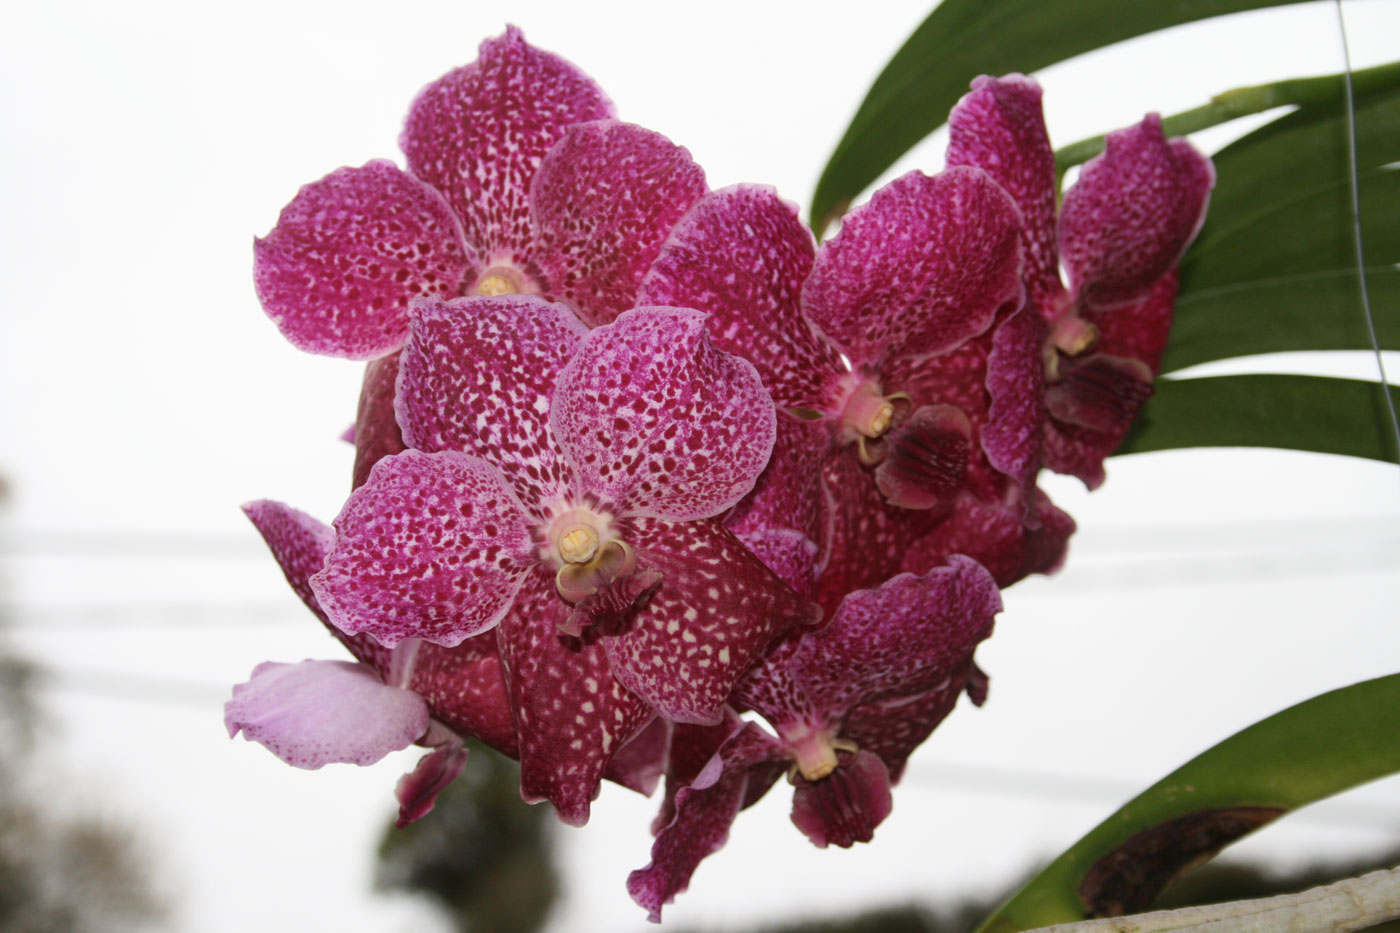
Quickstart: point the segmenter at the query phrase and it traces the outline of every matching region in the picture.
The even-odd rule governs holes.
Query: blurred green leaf
[[[1181,289],[1171,338],[1162,362],[1163,373],[1210,360],[1260,353],[1312,349],[1371,349],[1356,275],[1345,111],[1339,103],[1302,108],[1242,138],[1215,156],[1218,182],[1203,232],[1182,263]],[[1395,267],[1400,258],[1400,171],[1400,87],[1358,85],[1355,114],[1363,238],[1372,308],[1382,348],[1400,348],[1400,304]]]
[[[1347,455],[1397,463],[1394,436],[1379,382],[1297,375],[1255,374],[1191,379],[1157,379],[1155,391],[1115,455],[1194,447],[1272,447]],[[1392,397],[1400,406],[1400,388],[1390,388]]]
[[[845,210],[846,206],[902,154],[945,122],[949,111],[978,74],[1028,73],[1074,56],[1130,38],[1188,22],[1230,13],[1295,3],[1303,0],[1176,0],[1172,2],[1128,3],[1117,0],[947,0],[936,7],[894,56],[871,87],[826,166],[813,197],[812,216],[818,235]]]
[[[1370,780],[1400,772],[1400,744],[1394,740],[1395,723],[1400,720],[1400,675],[1393,675],[1335,690],[1292,707],[1247,728],[1200,755],[1137,796],[1062,854],[983,924],[978,933],[1010,933],[1045,925],[1082,920],[1090,915],[1144,910],[1171,877],[1276,816]]]

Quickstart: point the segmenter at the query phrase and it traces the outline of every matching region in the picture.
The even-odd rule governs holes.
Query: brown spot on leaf
[[[1225,846],[1282,815],[1286,808],[1259,806],[1242,806],[1202,810],[1169,820],[1138,834],[1102,858],[1086,872],[1077,890],[1090,917],[1111,917],[1140,912],[1148,908],[1173,878],[1207,861]]]

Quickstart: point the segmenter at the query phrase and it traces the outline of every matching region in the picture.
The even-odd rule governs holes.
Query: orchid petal
[[[528,567],[534,562],[533,544],[523,508],[500,471],[486,461],[453,452],[426,454],[411,450],[379,461],[366,484],[353,492],[335,522],[338,540],[323,569],[310,580],[313,591],[335,626],[348,633],[367,632],[390,648],[404,638],[417,637],[449,647],[496,625],[509,608]]]
[[[416,303],[413,311],[411,332],[402,357],[397,404],[398,416],[409,446],[427,452],[454,450],[478,456],[500,467],[533,517],[540,520],[547,505],[569,488],[569,474],[547,425],[557,375],[574,354],[587,330],[565,306],[529,296],[508,295]]]
[[[767,567],[804,598],[815,599],[818,548],[810,539],[796,531],[777,528],[767,529],[739,534],[741,542]]]
[[[351,489],[357,488],[367,480],[371,469],[380,459],[403,451],[406,447],[395,413],[395,385],[399,371],[400,353],[393,353],[367,363],[362,383],[356,422],[353,429],[356,449]]]
[[[929,533],[908,546],[903,561],[905,571],[921,573],[946,561],[952,554],[963,554],[977,561],[989,570],[1000,586],[1009,586],[1032,573],[1052,573],[1061,565],[1066,554],[1068,539],[1075,529],[1073,519],[1053,505],[1042,491],[1035,488],[1029,512],[1021,498],[1012,496],[1011,501],[982,501],[966,496],[955,503],[952,512]]]
[[[830,402],[834,384],[844,371],[838,352],[803,316],[800,303],[802,286],[812,267],[817,248],[810,230],[799,219],[797,208],[766,186],[738,185],[703,196],[677,225],[645,278],[638,296],[638,305],[666,305],[693,308],[710,314],[707,325],[715,346],[753,361],[778,407],[823,408]]]
[[[313,770],[335,761],[369,766],[390,752],[407,747],[429,728],[429,711],[423,699],[411,691],[385,685],[370,667],[352,662],[307,660],[296,664],[264,662],[255,668],[249,681],[235,686],[232,698],[225,705],[225,722],[231,738],[241,731],[247,739],[261,743],[287,764]]]
[[[895,355],[917,357],[941,353],[985,331],[1004,305],[1019,306],[1022,300],[1019,211],[1012,200],[984,171],[956,166],[932,177],[915,170],[877,191],[868,203],[847,215],[837,236],[823,244],[802,294],[811,321],[843,348],[853,365],[877,367]]]
[[[746,801],[751,767],[768,759],[781,757],[781,748],[757,726],[743,725],[728,739],[693,783],[680,788],[675,794],[672,818],[657,831],[648,866],[631,873],[627,884],[629,892],[637,903],[648,910],[651,922],[660,922],[662,908],[687,889],[692,874],[704,858],[721,848],[727,840],[730,826]]]
[[[459,733],[472,736],[510,757],[518,756],[515,725],[495,635],[494,631],[467,638],[450,649],[426,642],[420,643],[413,661],[408,686],[427,701],[435,718]]]
[[[566,60],[528,45],[519,29],[510,26],[504,35],[481,43],[478,61],[454,70],[424,88],[413,102],[399,142],[413,173],[442,192],[462,222],[466,241],[479,250],[485,262],[525,263],[533,234],[529,206],[530,183],[543,157],[572,124],[613,116],[612,104],[588,76]]]
[[[791,529],[817,545],[819,560],[824,558],[829,543],[832,503],[828,502],[820,483],[821,467],[831,450],[831,432],[825,424],[796,418],[784,412],[778,412],[777,431],[772,456],[753,489],[724,519],[725,525],[742,536],[771,529]]]
[[[649,724],[622,746],[609,762],[605,774],[606,778],[646,796],[650,796],[655,790],[665,769],[669,756],[674,725],[661,717],[655,717]]]
[[[254,244],[256,288],[265,310],[292,344],[309,352],[358,359],[377,358],[400,346],[407,332],[408,301],[417,296],[458,294],[476,258],[465,249],[456,219],[438,192],[382,159],[358,168],[342,168],[303,188],[283,210],[275,229]]]
[[[990,465],[1013,480],[1023,492],[1031,487],[1040,466],[1041,442],[1046,416],[1043,403],[1045,379],[1042,349],[1046,330],[1040,318],[1029,309],[1023,309],[999,324],[993,335],[991,352],[987,358],[985,383],[990,403],[986,421],[979,433],[981,447]]]
[[[889,774],[880,758],[862,750],[848,763],[843,764],[828,776],[817,782],[799,784],[795,790],[791,817],[794,824],[820,849],[832,844],[847,849],[856,842],[870,842],[876,828],[892,811]]]
[[[1037,82],[1023,75],[1014,74],[999,78],[984,76],[973,79],[971,92],[964,96],[950,113],[947,164],[973,166],[988,172],[1014,199],[1021,211],[1026,231],[1026,278],[1033,301],[1047,318],[1058,312],[1063,296],[1056,239],[1056,176],[1055,161],[1042,113],[1042,91]]]
[[[961,695],[970,688],[970,679],[977,668],[970,660],[947,678],[942,686],[922,694],[887,698],[859,706],[848,713],[842,727],[842,736],[857,745],[862,751],[877,755],[884,764],[891,784],[896,783],[902,774],[908,757],[954,709]]]
[[[595,326],[607,323],[634,304],[643,277],[669,233],[689,207],[707,190],[703,170],[691,160],[689,153],[656,132],[610,120],[574,125],[544,157],[531,189],[536,228],[535,261],[545,277],[551,297],[568,302],[586,322]]]
[[[614,323],[591,331],[560,377],[550,416],[554,435],[570,459],[582,487],[616,504],[622,512],[678,521],[716,516],[748,494],[769,459],[776,435],[776,411],[754,367],[746,360],[714,349],[706,333],[704,315],[686,308],[639,308],[624,313]]]
[[[438,795],[462,773],[467,759],[467,751],[459,739],[439,746],[420,759],[414,770],[402,776],[396,786],[395,795],[401,806],[396,821],[396,827],[401,828],[425,816],[433,810]]]
[[[603,639],[616,676],[629,689],[645,698],[660,714],[675,721],[701,724],[716,722],[737,678],[759,658],[774,638],[798,624],[815,621],[815,607],[800,598],[756,558],[732,533],[715,522],[670,523],[653,518],[633,521],[628,540],[637,551],[639,567],[662,573],[663,583],[626,632]]]
[[[587,823],[590,803],[596,796],[610,759],[654,717],[654,711],[615,680],[602,646],[560,634],[559,625],[569,608],[556,594],[552,577],[538,569],[529,575],[512,611],[498,629],[498,641],[519,734],[522,796],[529,802],[549,799],[563,822],[577,826]]]
[[[1151,287],[1178,261],[1203,222],[1215,172],[1210,161],[1182,138],[1168,140],[1163,136],[1160,117],[1151,113],[1140,124],[1108,135],[1104,152],[1083,167],[1077,184],[1066,194],[1060,217],[1061,250],[1073,293],[1088,307],[1103,310],[1140,302]]]

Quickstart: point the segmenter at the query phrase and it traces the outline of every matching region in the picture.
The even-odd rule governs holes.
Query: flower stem
[[[1252,114],[1283,106],[1309,106],[1343,101],[1346,93],[1346,74],[1340,73],[1232,89],[1212,97],[1209,103],[1163,119],[1163,130],[1168,137],[1188,134]],[[1353,72],[1354,92],[1360,96],[1374,90],[1400,86],[1400,61]],[[1066,145],[1055,153],[1057,174],[1062,176],[1069,167],[1085,162],[1103,151],[1105,138],[1101,135]]]

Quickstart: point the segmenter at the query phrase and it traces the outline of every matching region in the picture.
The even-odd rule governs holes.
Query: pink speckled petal
[[[425,816],[432,811],[438,795],[462,773],[467,759],[467,752],[460,739],[440,745],[420,760],[414,770],[402,776],[396,786],[395,795],[400,805],[396,826],[401,828]]]
[[[1012,479],[1023,490],[1030,488],[1040,467],[1041,441],[1046,418],[1044,406],[1044,365],[1042,351],[1045,335],[1043,320],[1026,307],[999,324],[993,336],[992,350],[987,359],[986,386],[990,401],[987,421],[980,431],[981,446],[991,466]]]
[[[399,367],[400,354],[396,352],[366,364],[358,406],[356,423],[353,429],[356,449],[352,480],[352,490],[359,487],[367,480],[371,469],[380,459],[403,451],[406,447],[395,413],[395,388]]]
[[[691,160],[689,153],[659,134],[634,125],[607,120],[575,125],[546,155],[531,187],[536,227],[535,259],[552,298],[568,302],[589,325],[603,325],[636,304],[641,279],[682,214],[707,190],[703,170]]]
[[[780,578],[804,598],[815,600],[818,548],[809,538],[795,531],[777,528],[771,528],[740,534],[740,539],[746,547]]]
[[[908,696],[936,689],[967,662],[976,646],[991,634],[994,615],[1003,608],[995,581],[985,568],[973,560],[957,555],[921,576],[900,573],[876,589],[857,590],[847,596],[827,626],[805,635],[790,662],[793,673],[821,712],[840,716],[855,706],[891,696]],[[759,710],[778,726],[783,710]]]
[[[337,540],[324,569],[311,578],[312,590],[334,624],[347,633],[367,632],[390,648],[405,638],[418,637],[448,647],[496,625],[509,608],[527,568],[535,561],[530,531],[523,508],[500,471],[485,461],[453,452],[426,454],[411,450],[379,461],[367,482],[352,494],[335,522]]]
[[[565,306],[529,296],[508,295],[415,303],[411,332],[402,356],[397,408],[408,445],[425,452],[455,450],[479,456],[498,466],[511,482],[526,508],[536,518],[569,484],[569,475],[547,425],[557,376],[575,352],[587,330]]]
[[[782,758],[782,748],[760,728],[751,724],[739,724],[738,729],[723,745],[691,783],[676,790],[670,819],[658,829],[651,853],[651,861],[645,868],[632,872],[627,883],[629,892],[637,903],[648,910],[651,922],[660,922],[662,908],[687,889],[692,874],[704,858],[721,848],[727,840],[730,827],[742,807],[747,805],[751,771],[766,760]]]
[[[915,170],[877,191],[866,205],[846,215],[839,235],[823,244],[803,293],[804,307],[814,323],[843,348],[853,364],[876,366],[895,355],[915,357],[941,353],[986,330],[1003,305],[1019,306],[1023,299],[1021,279],[1021,225],[1017,205],[988,175],[975,168],[955,167],[931,177]]]
[[[791,529],[818,546],[818,561],[823,560],[829,542],[832,506],[827,500],[820,481],[821,467],[831,451],[831,431],[823,422],[801,420],[780,411],[777,418],[777,434],[772,456],[752,491],[724,518],[725,525],[741,535],[772,529]]]
[[[1061,250],[1073,294],[1087,307],[1104,310],[1138,302],[1179,259],[1202,225],[1214,176],[1213,164],[1182,138],[1164,139],[1159,116],[1152,113],[1137,125],[1108,135],[1104,152],[1085,165],[1075,186],[1066,194],[1060,217]]]
[[[1013,492],[1005,501],[982,501],[969,496],[959,500],[951,513],[929,533],[907,547],[902,566],[908,572],[922,573],[947,561],[950,555],[963,554],[976,560],[990,571],[1000,586],[1008,587],[1031,573],[1051,573],[1063,563],[1069,537],[1075,529],[1073,519],[1052,504],[1044,493],[1035,488],[1030,510]]]
[[[775,441],[777,413],[752,363],[713,348],[706,332],[704,315],[689,309],[647,307],[626,312],[613,323],[589,332],[576,356],[561,374],[550,415],[554,434],[575,468],[581,487],[614,503],[623,513],[682,520],[714,516],[736,504],[750,490],[767,463]]]
[[[702,724],[716,722],[737,678],[760,657],[774,638],[798,624],[816,621],[815,607],[798,596],[769,570],[729,531],[715,521],[672,523],[651,518],[632,521],[628,541],[637,551],[639,568],[662,573],[663,581],[646,608],[636,615],[632,628],[622,634],[603,638],[617,678],[629,689],[647,699],[660,714],[675,721]]]
[[[708,329],[717,347],[753,361],[779,408],[823,409],[844,369],[836,349],[805,320],[800,307],[801,288],[812,268],[816,247],[810,230],[800,221],[796,207],[767,186],[738,185],[712,193],[700,199],[673,231],[643,283],[637,303],[695,308],[709,314]]]
[[[389,651],[368,635],[348,635],[333,625],[317,601],[309,583],[310,577],[322,569],[335,541],[335,534],[333,529],[307,514],[277,501],[260,500],[244,504],[243,510],[261,534],[292,588],[304,603],[351,652],[357,659],[370,665],[383,674],[389,670]]]
[[[515,726],[494,630],[466,639],[454,647],[446,648],[426,642],[417,645],[408,686],[428,702],[434,718],[459,733],[476,737],[486,744],[511,757],[518,757]]]
[[[667,765],[674,725],[661,717],[655,717],[643,730],[622,746],[609,762],[605,775],[608,779],[648,797],[654,792]]]
[[[874,831],[892,811],[889,774],[881,758],[862,750],[827,777],[817,782],[800,782],[795,790],[791,820],[820,849],[832,844],[847,849],[856,842],[868,842],[873,839]]]
[[[1022,211],[1026,233],[1026,277],[1032,299],[1046,317],[1057,313],[1065,291],[1060,280],[1055,220],[1056,204],[1055,163],[1042,112],[1040,85],[1024,75],[1014,74],[999,78],[984,76],[973,79],[972,90],[958,102],[949,117],[950,137],[946,164],[973,166],[987,171],[1014,199]]]
[[[413,692],[384,684],[370,666],[350,662],[307,660],[297,664],[264,662],[255,668],[248,682],[234,686],[233,697],[225,705],[225,723],[231,738],[242,731],[246,738],[264,745],[282,760],[298,768],[317,769],[332,761],[369,765],[391,752],[407,747],[427,730],[430,716],[425,701]]]
[[[643,700],[628,692],[613,676],[603,646],[560,634],[559,625],[570,608],[556,595],[553,578],[540,568],[530,574],[511,613],[502,622],[497,635],[519,733],[522,795],[527,801],[550,800],[563,823],[578,826],[587,822],[591,805],[611,758],[656,715]]]
[[[441,191],[461,219],[467,242],[476,247],[487,265],[502,262],[525,264],[533,234],[529,203],[530,185],[543,157],[572,124],[613,116],[612,104],[588,76],[566,60],[528,45],[519,29],[510,26],[503,36],[482,42],[477,61],[450,72],[420,91],[408,114],[400,142],[411,172]]]
[[[448,205],[435,190],[381,159],[359,168],[343,168],[306,187],[283,209],[276,228],[254,244],[254,280],[263,308],[293,345],[310,352],[356,359],[376,358],[400,346],[406,336],[409,299],[422,295],[458,295],[475,259],[462,242],[462,233]]]
[[[969,678],[976,669],[975,664],[969,661],[950,676],[940,688],[917,695],[887,698],[858,706],[848,714],[841,728],[842,737],[856,744],[863,751],[877,755],[884,762],[891,784],[897,782],[903,771],[908,757],[953,710],[963,692],[970,689]]]

